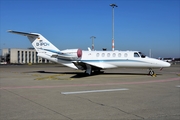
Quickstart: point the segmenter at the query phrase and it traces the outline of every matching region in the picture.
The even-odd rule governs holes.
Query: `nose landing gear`
[[[156,76],[155,72],[151,69],[149,69],[149,75],[154,76],[152,77],[156,77]]]

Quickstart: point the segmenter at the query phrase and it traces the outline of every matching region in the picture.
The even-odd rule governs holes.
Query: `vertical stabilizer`
[[[47,53],[45,52],[53,54],[54,53],[58,53],[60,50],[57,48],[50,42],[40,34],[36,33],[28,33],[15,31],[9,30],[8,32],[12,33],[17,34],[23,35],[28,37],[28,38],[32,44],[34,48],[35,48],[38,53],[40,52],[41,54],[42,52]]]

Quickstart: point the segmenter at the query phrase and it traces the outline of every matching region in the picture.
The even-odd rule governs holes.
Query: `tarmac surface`
[[[149,70],[143,69],[129,69],[121,68],[104,70],[104,73],[98,75],[86,76],[84,75],[83,71],[75,70],[57,65],[0,65],[0,119],[3,120],[97,120],[95,119],[104,120],[156,120],[180,120],[180,65],[174,65],[169,68],[166,68],[161,71],[157,69],[155,71],[157,75],[153,77],[147,74]]]

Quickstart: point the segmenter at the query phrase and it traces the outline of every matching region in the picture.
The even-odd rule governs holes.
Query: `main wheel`
[[[94,70],[94,72],[95,74],[99,74],[101,72],[98,68],[98,70]]]

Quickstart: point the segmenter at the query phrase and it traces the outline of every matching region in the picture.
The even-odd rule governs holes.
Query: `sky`
[[[114,8],[114,30],[115,50],[133,50],[140,51],[148,55],[151,49],[152,57],[180,57],[180,0],[0,0],[0,49],[7,48],[28,48],[32,46],[28,39],[23,36],[8,33],[7,30],[13,30],[25,32],[40,33],[53,44],[61,50],[65,49],[78,48],[85,50],[89,47],[91,48],[92,42],[91,36],[95,36],[94,42],[95,50],[102,50],[102,48],[107,48],[107,50],[112,50],[112,8],[110,4],[115,3],[118,7]]]

